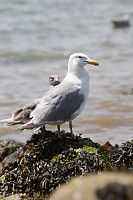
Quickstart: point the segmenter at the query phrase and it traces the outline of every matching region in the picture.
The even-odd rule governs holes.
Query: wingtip
[[[25,124],[21,126],[20,126],[15,130],[19,131],[28,130],[28,129],[33,130],[37,128],[35,124],[31,123],[27,124],[29,123]]]
[[[4,124],[9,126],[21,124],[21,122],[20,121],[16,121],[12,119],[14,118],[10,118],[8,119],[0,120],[0,123],[4,123]]]
[[[0,123],[4,123],[7,124],[12,122],[12,118],[8,118],[10,119],[6,119],[0,120]]]

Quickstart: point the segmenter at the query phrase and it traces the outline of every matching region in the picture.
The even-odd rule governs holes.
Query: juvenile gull
[[[60,79],[58,75],[56,74],[54,74],[50,76],[49,79],[50,88],[59,84],[60,84]]]
[[[39,103],[36,107],[31,113],[30,116],[31,120],[25,124],[19,127],[18,130],[31,129],[35,129],[40,128],[46,124],[53,125],[57,125],[58,129],[58,137],[60,137],[60,125],[66,122],[70,122],[80,114],[84,107],[87,101],[89,92],[89,76],[87,72],[84,67],[86,64],[99,65],[97,61],[91,60],[89,57],[82,53],[75,53],[70,56],[68,64],[68,71],[66,76],[62,82],[58,85],[54,87],[51,88],[41,99]],[[73,137],[72,127],[72,123],[71,126],[71,136]]]
[[[24,124],[30,121],[31,120],[30,116],[31,112],[35,109],[40,102],[41,100],[41,98],[37,98],[39,99],[36,99],[32,101],[28,104],[23,107],[16,110],[12,112],[12,117],[8,119],[1,120],[0,122],[5,123],[5,124],[10,126],[11,125]],[[60,83],[59,76],[55,74],[54,74],[49,77],[49,84],[51,89],[54,86],[58,85]]]

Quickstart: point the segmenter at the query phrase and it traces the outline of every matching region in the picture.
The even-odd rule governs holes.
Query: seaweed
[[[19,152],[18,157],[14,161],[9,163],[6,167],[3,168],[0,177],[1,182],[0,185],[0,195],[4,195],[7,196],[11,194],[22,193],[26,193],[29,197],[33,197],[36,194],[45,197],[49,195],[54,189],[62,183],[67,182],[71,177],[80,176],[87,174],[91,174],[100,173],[104,171],[116,170],[122,168],[132,168],[133,161],[132,157],[133,149],[133,142],[124,143],[122,149],[117,153],[109,153],[105,151],[103,147],[99,144],[94,142],[89,138],[82,138],[79,136],[74,137],[76,138],[71,138],[69,133],[62,133],[62,138],[58,138],[56,132],[46,131],[44,138],[43,139],[41,133],[35,134],[30,139],[22,148]]]

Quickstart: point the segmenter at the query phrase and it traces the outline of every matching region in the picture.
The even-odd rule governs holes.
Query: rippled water
[[[85,66],[90,74],[90,96],[87,104],[83,112],[74,121],[74,132],[78,134],[82,132],[84,136],[89,136],[94,140],[103,143],[109,139],[113,144],[118,143],[120,144],[126,140],[132,139],[133,133],[133,95],[131,94],[133,85],[133,70],[132,66],[133,52],[133,17],[132,0],[124,1],[126,0],[81,0],[43,0],[1,0],[0,13],[0,96],[0,119],[9,118],[11,111],[30,102],[31,100],[42,96],[48,90],[48,77],[54,73],[58,74],[62,80],[67,72],[67,64],[70,53],[81,52],[85,53],[91,58],[96,60],[100,63],[100,67]],[[23,142],[31,136],[31,131],[19,133],[14,132],[13,128],[0,125],[0,139],[7,138],[14,138]],[[125,14],[129,14],[131,21],[131,27],[116,29],[112,26],[110,19],[114,17],[121,17]],[[69,126],[66,124],[61,127],[67,131]],[[48,127],[54,130],[57,127]]]

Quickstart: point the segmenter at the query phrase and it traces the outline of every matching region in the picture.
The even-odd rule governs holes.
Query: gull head
[[[82,68],[83,67],[87,64],[95,65],[96,66],[100,64],[96,61],[91,59],[86,55],[82,53],[75,53],[71,55],[69,59],[69,65],[74,66],[78,66]]]
[[[56,74],[54,74],[49,77],[49,82],[50,86],[55,86],[59,84],[60,84],[60,79],[58,75]]]

